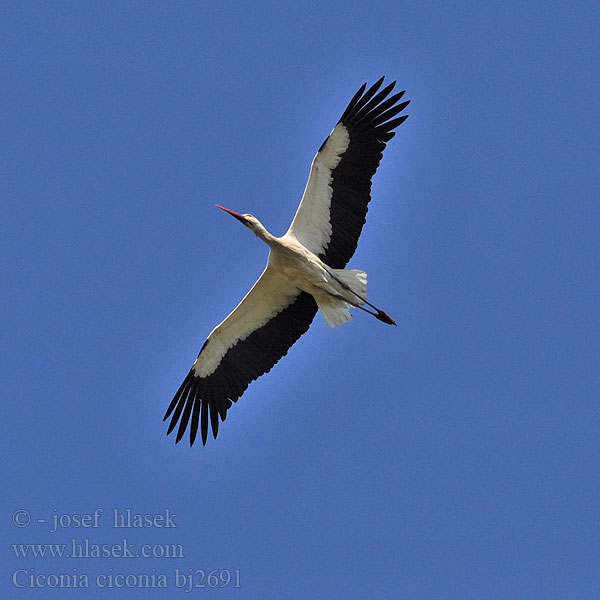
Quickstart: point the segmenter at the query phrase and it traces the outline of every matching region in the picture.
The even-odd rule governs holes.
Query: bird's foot
[[[377,319],[387,324],[397,326],[397,324],[393,318],[383,311],[379,309],[378,310],[378,311],[376,315],[375,315]]]

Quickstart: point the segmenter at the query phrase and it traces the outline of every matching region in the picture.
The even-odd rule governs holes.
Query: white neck
[[[257,220],[256,224],[252,224],[251,229],[255,234],[258,237],[264,241],[268,245],[271,247],[275,244],[275,236],[269,233],[265,227]]]

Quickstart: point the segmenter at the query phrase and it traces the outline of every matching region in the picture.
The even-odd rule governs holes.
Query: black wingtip
[[[190,433],[190,447],[193,446],[195,439],[196,439],[198,427],[200,410],[200,405],[201,399],[196,398],[194,403],[191,420]]]
[[[180,423],[176,437],[175,444],[179,443],[183,437],[187,424],[186,422],[184,426],[184,419],[182,419]]]
[[[185,384],[185,381],[180,388],[180,389],[174,397],[168,407],[163,418],[163,421],[166,421],[169,417],[173,411],[178,401],[181,394],[181,392]]]
[[[208,401],[204,400],[201,406],[201,419],[200,424],[201,434],[203,445],[206,445],[208,429]]]
[[[173,398],[163,417],[163,421],[166,421],[173,411],[177,405],[182,396],[186,396],[189,389],[190,383],[193,377],[192,369],[184,379],[182,383]]]
[[[177,421],[176,419],[172,419],[167,430],[167,436],[171,434],[171,433],[174,429],[176,425]]]

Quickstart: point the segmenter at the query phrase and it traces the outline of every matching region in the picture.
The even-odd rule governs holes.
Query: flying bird
[[[395,82],[381,89],[383,77],[367,90],[366,83],[357,91],[334,128],[314,157],[303,197],[288,231],[282,237],[274,237],[252,214],[241,214],[217,205],[239,221],[270,247],[266,268],[243,300],[210,334],[204,343],[195,362],[168,407],[164,419],[172,418],[166,434],[171,433],[179,422],[175,443],[181,441],[190,423],[190,446],[194,443],[200,425],[202,441],[206,445],[209,424],[216,439],[220,420],[225,421],[228,410],[242,395],[252,381],[270,370],[309,327],[317,311],[321,312],[328,326],[332,328],[352,320],[349,307],[361,309],[386,324],[397,325],[388,314],[367,301],[367,275],[359,269],[343,269],[354,253],[365,219],[370,196],[371,180],[379,164],[387,142],[395,135],[394,131],[409,115],[397,116],[410,101],[399,102],[405,91],[391,95]]]

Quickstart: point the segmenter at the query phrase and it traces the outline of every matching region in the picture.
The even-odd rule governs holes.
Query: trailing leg
[[[348,298],[340,296],[340,298],[352,305],[374,316],[379,320],[387,324],[393,325],[397,325],[393,318],[389,316],[386,312],[376,307],[367,300],[367,274],[363,271],[351,269],[346,270],[342,269],[333,269],[331,274],[345,292],[349,292],[354,298],[354,302]],[[362,306],[365,304],[373,308],[376,312],[370,311]]]

